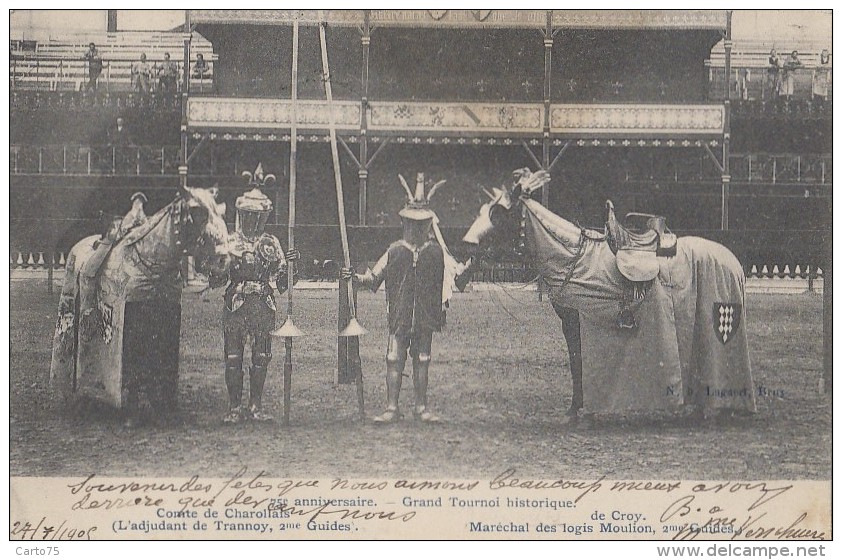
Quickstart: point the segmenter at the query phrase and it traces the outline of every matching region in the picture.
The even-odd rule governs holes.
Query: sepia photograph
[[[9,142],[10,328],[9,403],[10,540],[408,540],[729,541],[706,555],[746,556],[747,541],[795,541],[774,554],[815,556],[832,537],[832,10],[303,9],[71,10],[9,10]]]

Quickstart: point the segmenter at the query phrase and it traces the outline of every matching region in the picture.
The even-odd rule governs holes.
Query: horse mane
[[[174,200],[165,206],[155,214],[148,218],[146,222],[128,232],[122,241],[127,245],[131,245],[141,240],[152,232],[172,211],[175,205],[184,200],[178,195]]]
[[[601,241],[605,239],[605,234],[596,230],[584,228],[580,227],[557,215],[536,201],[531,199],[526,199],[521,201],[526,211],[530,212],[552,236],[557,241],[567,246],[573,246],[578,245],[579,241],[582,236],[595,241]]]

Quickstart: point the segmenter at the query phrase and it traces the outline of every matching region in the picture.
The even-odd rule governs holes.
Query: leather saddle
[[[646,219],[645,229],[631,229],[619,222],[615,213],[613,204],[609,199],[606,203],[608,214],[606,225],[606,235],[609,246],[616,256],[617,266],[623,276],[633,282],[647,282],[657,277],[660,268],[658,257],[675,257],[677,240],[676,236],[667,229],[665,217],[650,214],[628,213],[625,218]]]

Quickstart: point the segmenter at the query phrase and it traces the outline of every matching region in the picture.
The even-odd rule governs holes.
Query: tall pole
[[[732,11],[727,9],[726,14],[725,49],[725,77],[724,116],[722,156],[722,169],[721,218],[721,230],[729,230],[729,220],[730,174],[730,141],[731,127],[730,123],[731,109],[730,99],[731,95],[730,81],[731,67],[731,56],[733,44],[732,39]]]
[[[359,168],[358,172],[359,184],[359,225],[365,226],[367,222],[368,139],[367,132],[367,116],[369,77],[370,15],[370,10],[365,10],[363,26],[361,30],[362,63],[361,76],[360,123],[359,150]],[[341,384],[351,384],[361,373],[355,369],[362,364],[359,355],[359,337],[338,337],[337,382]],[[348,283],[340,283],[338,323],[340,329],[346,325],[350,318],[350,310],[347,290],[352,289]]]
[[[543,98],[544,110],[543,127],[542,150],[542,170],[549,170],[550,162],[550,150],[551,146],[550,137],[551,88],[552,68],[553,29],[552,22],[552,10],[546,10],[546,28],[544,34],[544,71]],[[549,184],[542,189],[542,204],[545,208],[549,208]],[[539,276],[537,287],[538,287],[538,297],[539,301],[543,301],[543,291],[544,285],[543,276]]]
[[[181,124],[180,128],[181,136],[181,155],[179,169],[178,168],[182,187],[187,187],[188,157],[188,117],[187,110],[188,100],[189,78],[190,48],[191,50],[190,35],[187,35],[183,41],[183,65],[182,80],[181,103]],[[187,18],[188,26],[187,32],[189,33],[189,18]]]
[[[290,151],[289,174],[290,180],[289,193],[288,250],[293,251],[295,244],[295,238],[294,234],[296,203],[297,135],[297,88],[299,33],[299,24],[297,20],[293,22],[293,29],[291,95],[291,107],[292,119],[290,135]],[[293,306],[294,272],[293,263],[289,263],[287,273],[287,319],[285,323],[288,332],[285,338],[285,358],[283,374],[283,396],[284,400],[283,417],[283,425],[288,426],[290,421],[292,361],[293,343],[293,336],[301,333],[294,329],[292,320]]]
[[[334,108],[332,100],[332,93],[327,49],[326,44],[325,24],[320,20],[319,27],[324,83],[328,109],[329,132],[336,190],[339,224],[343,253],[344,265],[347,269],[351,267],[350,254],[345,216],[344,198],[336,135]],[[356,334],[361,334],[365,332],[356,320],[355,302],[349,280],[345,284],[349,284],[348,291],[348,302],[350,310],[350,320],[348,325],[339,335],[346,336],[351,331],[352,327],[356,327]],[[365,419],[363,382],[361,366],[356,379],[359,412],[361,421]]]

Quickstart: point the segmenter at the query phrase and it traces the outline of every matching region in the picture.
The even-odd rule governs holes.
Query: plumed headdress
[[[424,173],[417,173],[415,193],[413,193],[403,176],[399,174],[398,176],[403,187],[407,195],[407,202],[404,208],[399,212],[399,216],[406,219],[419,221],[432,219],[436,216],[429,207],[429,203],[432,196],[439,187],[447,181],[442,180],[434,184],[425,195],[424,180]]]

